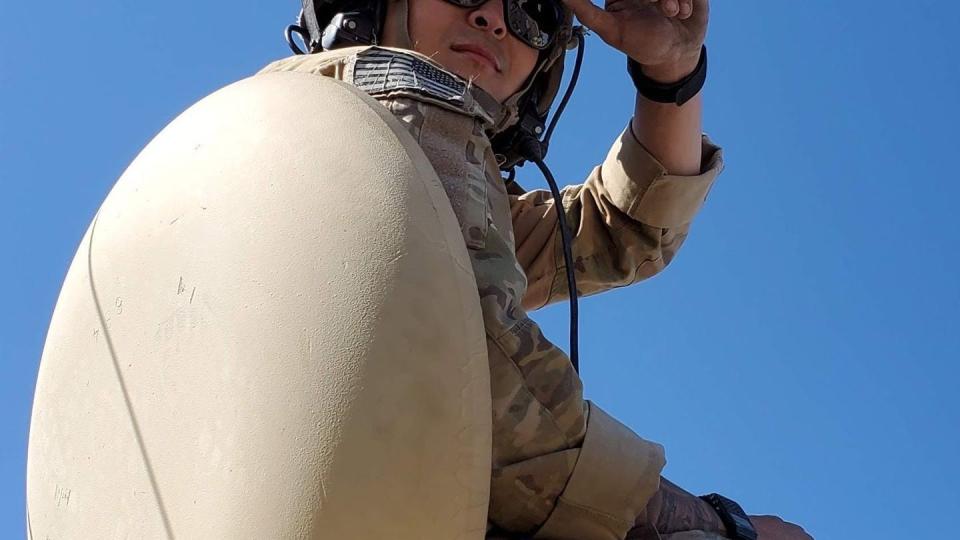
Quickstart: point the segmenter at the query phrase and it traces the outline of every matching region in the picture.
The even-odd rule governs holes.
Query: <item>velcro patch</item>
[[[398,90],[410,90],[422,93],[448,102],[463,103],[466,90],[466,84],[440,69],[412,55],[394,51],[372,48],[359,53],[353,69],[353,82],[354,86],[372,95]]]

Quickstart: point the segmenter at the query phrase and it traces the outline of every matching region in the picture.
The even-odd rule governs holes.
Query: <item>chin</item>
[[[460,76],[466,80],[471,81],[473,85],[478,87],[501,103],[505,99],[497,89],[497,85],[491,83],[489,79],[481,73],[479,74],[475,71],[471,72],[466,72],[470,75],[462,75]]]
[[[479,87],[492,96],[496,96],[499,102],[502,98],[498,97],[498,93],[493,89],[498,86],[490,79],[494,77],[489,73],[487,67],[479,67],[472,63],[455,62],[447,65],[452,67],[446,68],[450,71],[464,79]]]

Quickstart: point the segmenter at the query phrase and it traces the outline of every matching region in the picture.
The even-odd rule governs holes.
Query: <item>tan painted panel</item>
[[[273,73],[238,82],[202,100],[165,128],[141,153],[113,188],[84,238],[66,277],[49,329],[36,388],[28,455],[28,510],[33,538],[314,538],[357,539],[482,538],[485,527],[490,465],[490,396],[483,328],[472,271],[450,204],[421,150],[391,115],[369,97],[335,80],[294,73]]]

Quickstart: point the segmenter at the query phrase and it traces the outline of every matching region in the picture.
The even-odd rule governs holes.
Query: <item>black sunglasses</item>
[[[563,11],[557,0],[502,0],[504,5],[504,13],[508,28],[513,35],[532,48],[539,50],[547,49],[552,45],[563,22]],[[450,3],[465,8],[477,8],[488,0],[446,0]]]

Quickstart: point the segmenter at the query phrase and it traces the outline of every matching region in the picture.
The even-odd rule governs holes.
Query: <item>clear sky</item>
[[[667,446],[667,476],[693,492],[723,492],[753,513],[774,513],[804,525],[817,539],[869,540],[955,537],[960,512],[960,396],[960,232],[956,209],[960,196],[955,136],[960,117],[960,8],[952,2],[843,1],[767,2],[713,1],[705,129],[724,149],[727,165],[674,263],[653,280],[581,301],[581,362],[586,394],[642,435]],[[201,97],[288,53],[280,32],[297,12],[298,2],[269,0],[133,2],[96,0],[50,4],[0,1],[0,236],[5,247],[0,266],[0,486],[0,529],[3,537],[23,537],[25,457],[33,390],[45,333],[65,273],[87,225],[113,183],[141,148],[174,116]],[[622,57],[591,35],[581,82],[556,135],[547,161],[562,183],[580,183],[630,118],[634,96]],[[567,345],[567,307],[561,304],[535,314],[556,343]],[[536,168],[527,166],[519,177],[527,188],[544,186]]]

